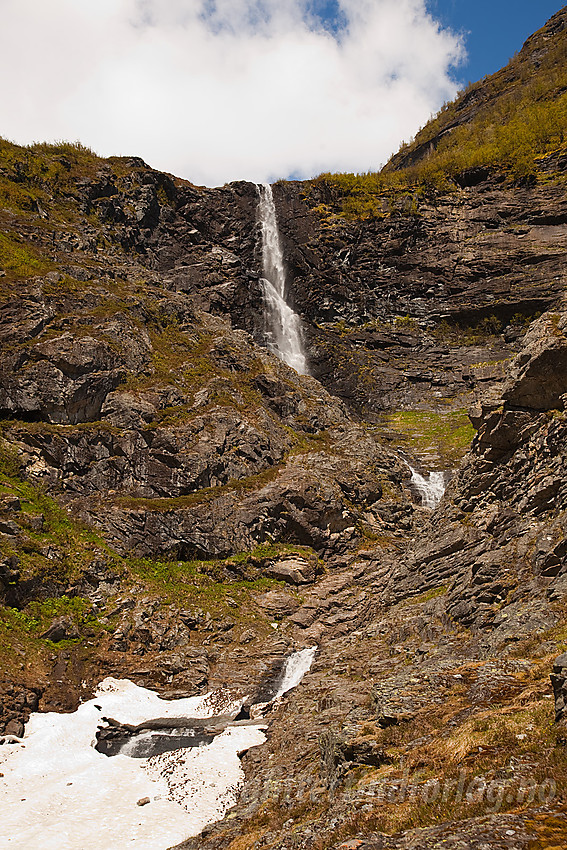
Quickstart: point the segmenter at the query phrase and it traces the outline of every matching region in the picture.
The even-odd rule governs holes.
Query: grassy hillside
[[[503,178],[521,182],[557,177],[558,163],[567,152],[567,6],[550,19],[544,27],[528,39],[522,49],[503,69],[471,85],[427,123],[410,143],[404,145],[379,173],[353,174],[323,174],[315,181],[329,184],[343,197],[343,215],[363,218],[378,214],[384,209],[383,193],[414,191],[414,204],[419,200],[419,192],[431,187],[445,189],[473,184],[496,172]]]

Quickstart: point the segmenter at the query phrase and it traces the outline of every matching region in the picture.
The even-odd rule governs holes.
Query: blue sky
[[[139,155],[154,167],[209,186],[240,179],[263,181],[293,176],[307,178],[326,171],[361,172],[379,169],[458,89],[504,65],[530,34],[562,6],[545,0],[164,0],[2,0],[0,39],[0,76],[9,82],[0,93],[0,134],[21,144],[60,140],[81,141],[102,155]],[[27,45],[23,62],[20,45]]]
[[[549,0],[428,0],[427,4],[431,13],[443,25],[463,33],[468,57],[466,62],[456,70],[456,75],[463,84],[476,81],[486,74],[491,74],[507,63],[516,51],[520,49],[527,37],[544,25],[551,16],[562,8],[563,3]]]

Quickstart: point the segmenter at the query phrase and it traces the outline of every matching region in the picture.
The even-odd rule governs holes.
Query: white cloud
[[[335,6],[336,17],[343,25],[331,32],[317,16],[315,0],[96,0],[0,0],[3,24],[0,33],[0,72],[4,81],[0,98],[0,134],[21,143],[58,139],[79,140],[103,154],[139,154],[153,166],[210,186],[234,179],[265,180],[295,174],[310,176],[325,170],[362,171],[377,168],[457,89],[448,72],[463,50],[457,36],[444,30],[426,13],[425,0],[335,0],[317,5]]]

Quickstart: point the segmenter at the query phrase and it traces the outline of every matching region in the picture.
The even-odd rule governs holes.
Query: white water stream
[[[441,471],[431,471],[427,479],[423,476],[408,463],[408,466],[412,473],[411,482],[417,490],[421,498],[423,507],[434,509],[438,506],[445,491],[445,473]]]
[[[262,264],[263,268],[261,282],[263,289],[266,322],[265,331],[265,339],[268,349],[283,361],[301,374],[308,374],[307,364],[302,342],[301,323],[299,317],[287,303],[286,278],[285,268],[272,190],[270,184],[260,184],[258,188],[259,196],[258,213],[262,236]]]
[[[181,700],[163,700],[156,694],[127,680],[106,679],[100,684],[94,698],[80,705],[72,714],[36,713],[30,717],[22,740],[0,746],[0,796],[3,800],[0,821],[0,847],[28,850],[123,850],[126,846],[141,850],[163,850],[201,832],[206,825],[221,819],[237,799],[245,778],[238,753],[265,742],[264,724],[229,726],[206,745],[178,749],[148,758],[129,758],[127,743],[117,756],[108,757],[94,748],[96,733],[103,717],[112,717],[123,723],[135,725],[157,718],[206,718],[223,713],[236,715],[241,703],[219,692]],[[312,663],[317,646],[295,652],[286,661],[277,697],[299,684]],[[137,805],[145,797],[149,803]]]
[[[309,670],[313,662],[317,648],[315,645],[294,653],[288,658],[284,667],[281,681],[274,699],[279,698],[287,692],[298,685]]]

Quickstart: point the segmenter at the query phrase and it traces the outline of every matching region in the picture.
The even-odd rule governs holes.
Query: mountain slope
[[[564,156],[567,126],[567,8],[565,7],[551,18],[544,27],[527,39],[523,47],[503,69],[470,86],[453,102],[446,105],[437,116],[418,132],[414,141],[400,150],[385,167],[384,172],[405,171],[407,176],[430,180],[447,176],[466,186],[482,180],[482,168],[495,168],[509,172],[518,177],[527,177],[535,172],[552,170],[556,158]]]
[[[0,559],[1,733],[18,734],[31,710],[72,710],[104,675],[126,676],[171,697],[227,686],[239,697],[265,694],[292,648],[319,644],[315,664],[301,685],[270,712],[267,744],[242,755],[248,783],[229,816],[182,846],[193,849],[290,848],[530,848],[564,846],[567,840],[565,722],[567,664],[555,658],[567,648],[565,399],[567,395],[565,272],[567,237],[563,154],[547,151],[556,138],[548,133],[538,150],[521,144],[512,158],[476,143],[495,117],[513,139],[517,118],[561,110],[565,10],[526,44],[511,65],[450,107],[381,176],[326,175],[314,181],[276,184],[274,194],[295,309],[301,314],[311,376],[300,376],[265,349],[257,188],[246,182],[208,190],[153,170],[136,158],[100,158],[78,145],[20,147],[0,142],[0,413]],[[406,462],[453,472],[444,500],[434,512],[421,508]],[[470,138],[483,154],[470,160]],[[472,403],[470,426],[462,409]]]
[[[74,145],[22,147],[1,143],[3,193],[0,324],[0,406],[5,464],[0,501],[1,598],[4,603],[7,691],[14,672],[29,693],[41,693],[41,708],[72,705],[80,693],[80,680],[96,683],[102,671],[140,669],[139,655],[151,656],[138,681],[183,689],[204,688],[230,658],[252,619],[265,637],[258,660],[275,644],[281,657],[288,645],[269,630],[269,619],[296,607],[295,588],[321,572],[320,556],[338,563],[379,532],[386,546],[396,544],[414,522],[408,470],[392,452],[384,448],[313,378],[298,375],[231,323],[231,315],[261,323],[256,186],[241,183],[219,190],[202,190],[146,167],[140,160],[104,160]],[[140,626],[148,615],[130,603],[144,587],[147,606],[159,606],[164,623],[154,633]],[[199,644],[214,630],[223,649],[211,666],[207,652],[188,645],[190,632]],[[7,699],[3,726],[18,725],[30,706]],[[250,690],[260,686],[254,662],[243,676]],[[18,673],[20,652],[29,653],[35,661]],[[67,672],[63,693],[56,683],[58,664]],[[100,530],[83,541],[81,523]],[[263,609],[253,600],[273,590]],[[292,596],[277,592],[285,579],[291,587]],[[232,585],[238,600],[224,603]],[[232,669],[231,681],[241,681],[243,673]],[[187,627],[177,612],[185,604]],[[53,498],[66,508],[58,515]]]

